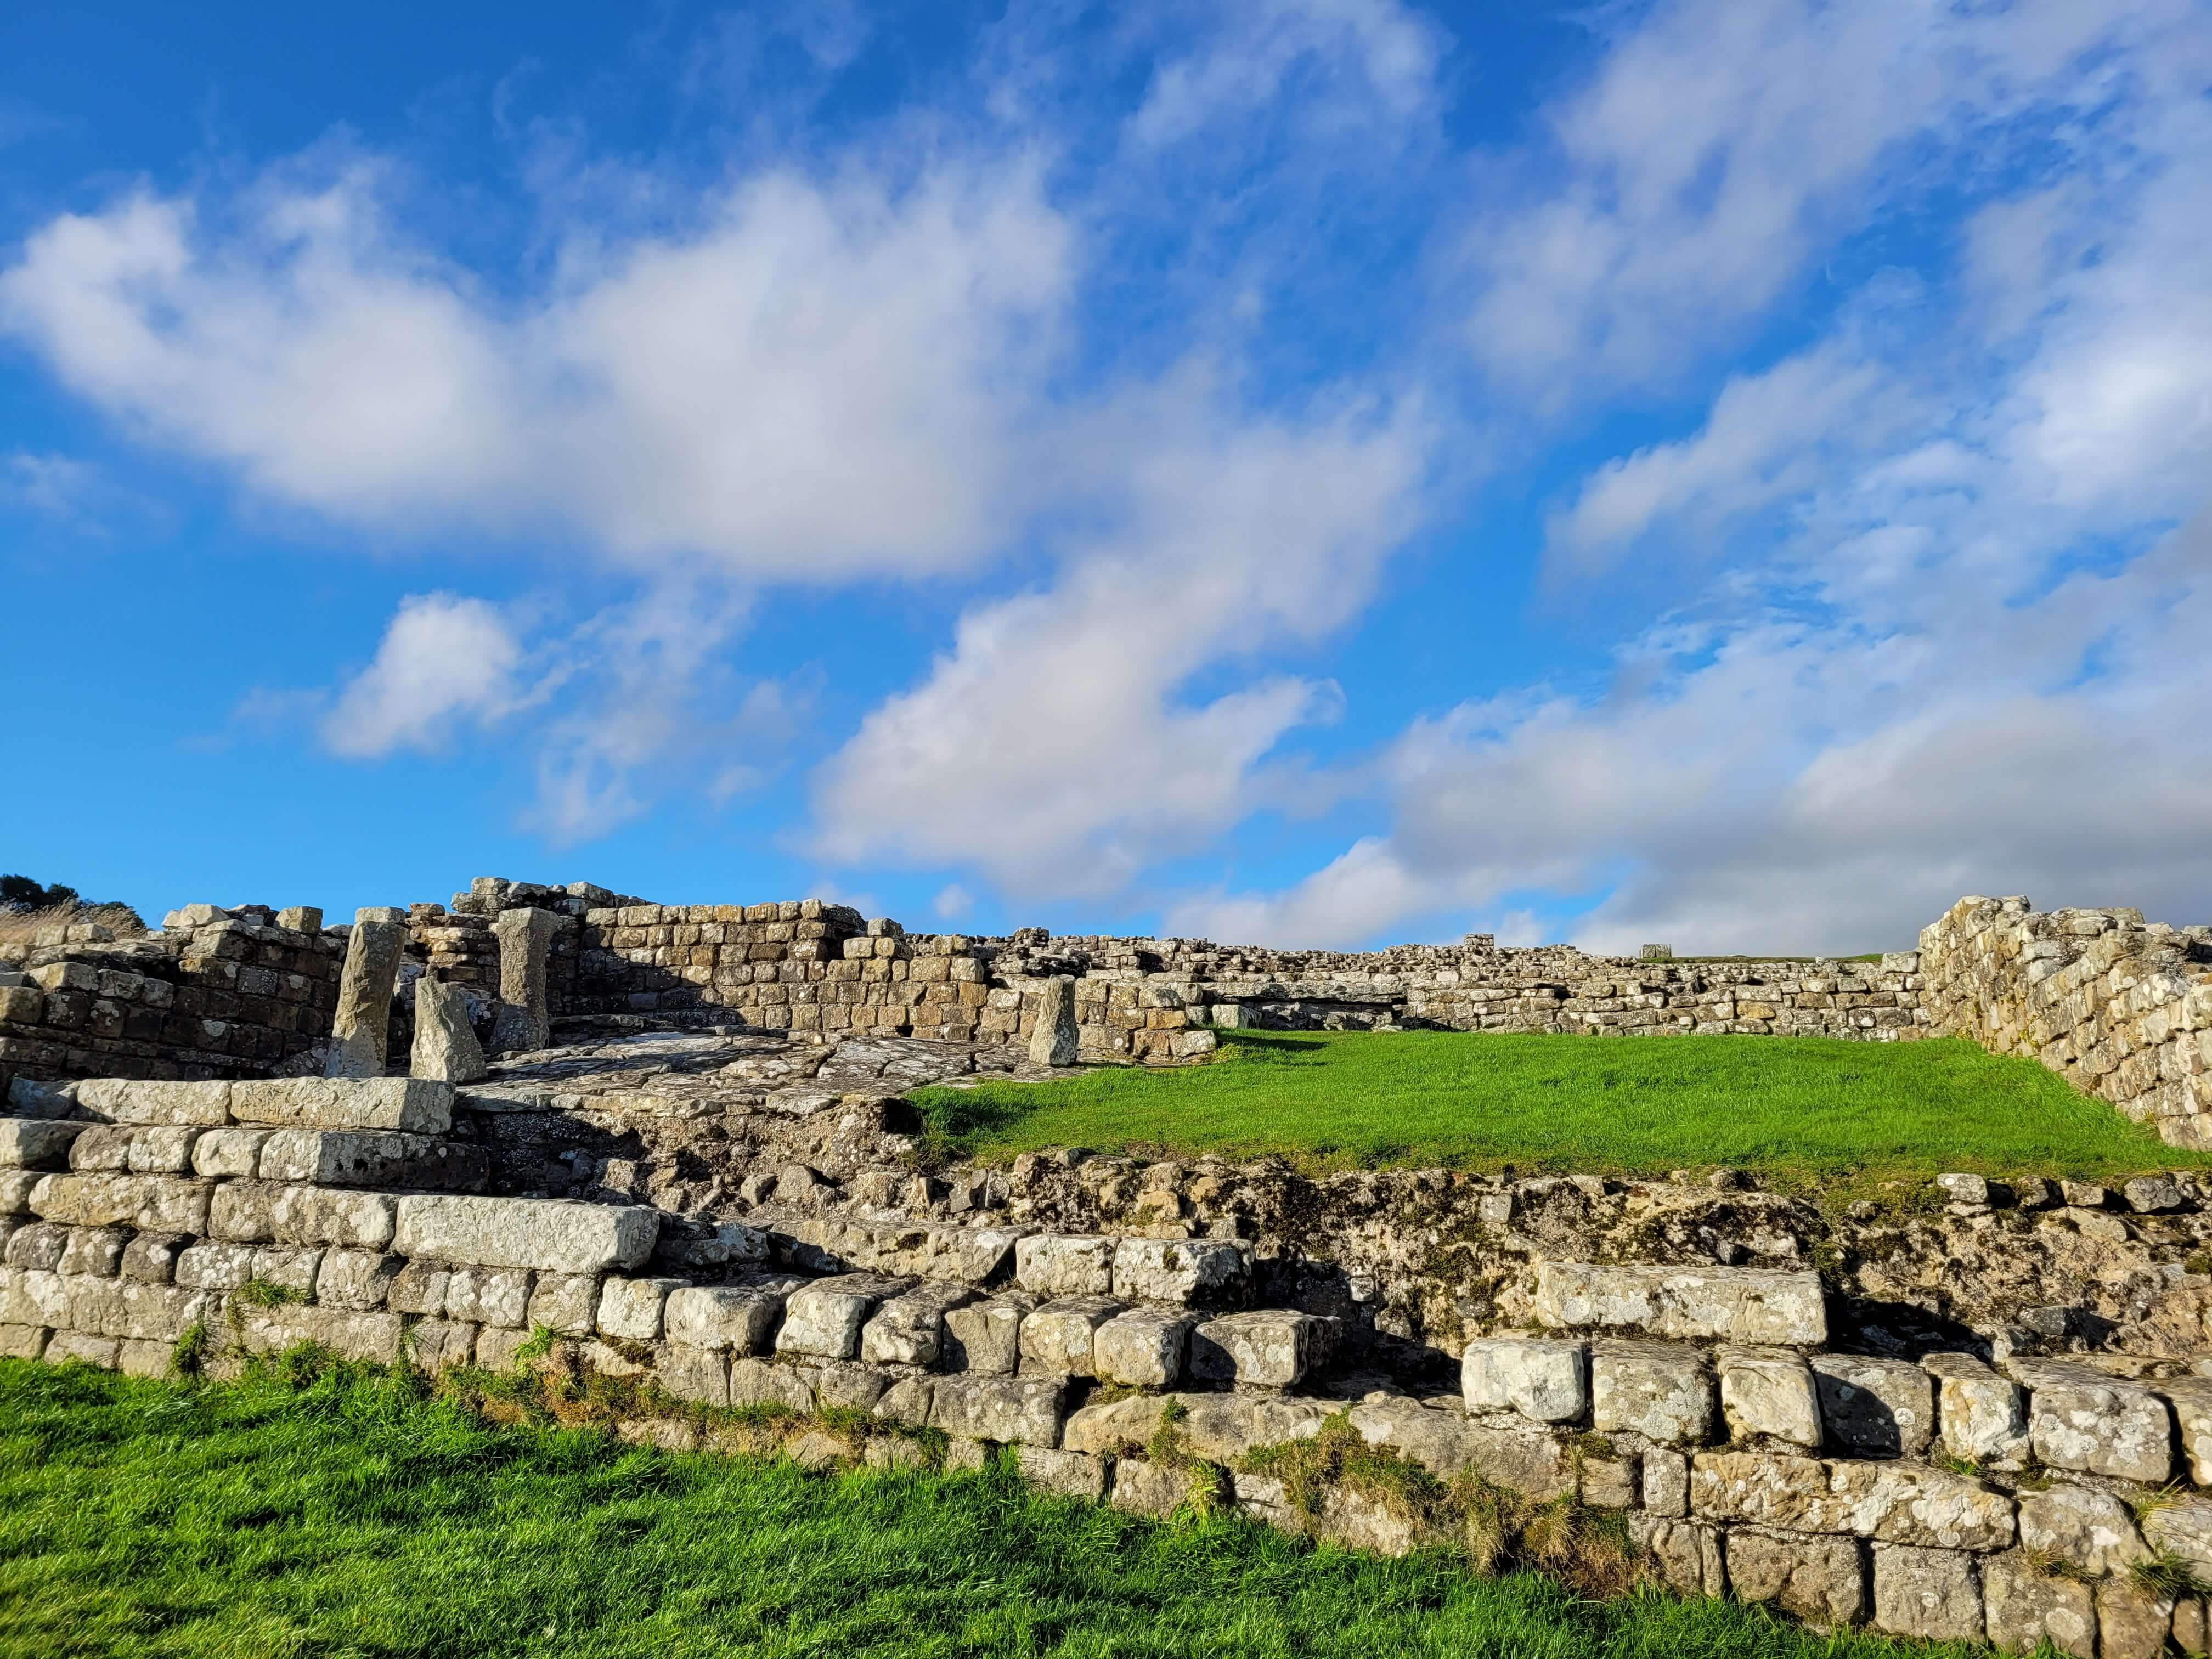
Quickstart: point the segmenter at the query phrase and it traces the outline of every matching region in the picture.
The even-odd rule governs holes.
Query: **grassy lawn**
[[[632,1450],[594,1431],[495,1427],[389,1376],[327,1374],[296,1387],[267,1376],[234,1384],[153,1383],[0,1361],[0,1655],[252,1659],[287,1656],[1481,1656],[1492,1659],[1729,1656],[1729,1659],[1903,1659],[1906,1649],[1864,1637],[1811,1638],[1752,1607],[1644,1595],[1595,1603],[1528,1573],[1478,1579],[1442,1556],[1389,1562],[1309,1547],[1230,1516],[1163,1526],[1027,1492],[1006,1473],[811,1475],[788,1463]]]
[[[933,1088],[915,1096],[936,1143],[946,1152],[989,1161],[1050,1146],[1242,1156],[1280,1152],[1310,1168],[1398,1166],[1651,1175],[1719,1164],[1753,1170],[1784,1186],[1923,1176],[1946,1170],[2096,1178],[2212,1163],[2212,1156],[2180,1152],[2027,1060],[1992,1057],[1963,1039],[1877,1044],[1818,1038],[1695,1036],[1609,1039],[1577,1036],[1414,1032],[1322,1034],[1226,1033],[1213,1064],[1176,1070],[1101,1069],[1053,1084]]]

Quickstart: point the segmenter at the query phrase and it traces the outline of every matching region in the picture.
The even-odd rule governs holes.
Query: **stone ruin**
[[[479,881],[450,903],[368,910],[337,929],[310,911],[187,906],[145,939],[45,938],[1,971],[0,1352],[161,1374],[184,1343],[216,1369],[305,1341],[360,1360],[627,1376],[665,1406],[624,1431],[668,1446],[713,1442],[715,1407],[774,1408],[798,1455],[913,1456],[913,1428],[940,1431],[956,1463],[1003,1445],[1047,1488],[1151,1514],[1207,1493],[1271,1524],[1371,1549],[1413,1548],[1428,1522],[1353,1486],[1299,1490],[1255,1452],[1346,1431],[1446,1480],[1474,1475],[1525,1500],[1619,1511],[1650,1572],[1681,1590],[1769,1601],[1811,1623],[2110,1656],[2205,1649],[2212,1525],[2212,1179],[2183,1170],[2104,1186],[1951,1175],[1900,1204],[1826,1209],[1726,1170],[1639,1180],[1396,1170],[1304,1176],[1277,1160],[1146,1160],[1054,1150],[992,1169],[935,1161],[907,1095],[920,1085],[1065,1076],[1071,1064],[1200,1064],[1227,1027],[1814,1034],[1883,1041],[1949,1033],[2035,1058],[2189,1147],[2212,1100],[2212,931],[2148,926],[2131,910],[2034,912],[2024,900],[1961,900],[1908,951],[1873,962],[1635,960],[1468,942],[1360,954],[1236,949],[1188,940],[917,936],[832,904],[659,907],[596,889]],[[876,1431],[826,1437],[827,1410]]]

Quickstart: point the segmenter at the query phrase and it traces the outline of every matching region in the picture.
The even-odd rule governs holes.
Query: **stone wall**
[[[1915,1034],[1923,1022],[1911,954],[1871,962],[1656,962],[1590,957],[1570,947],[1499,950],[1481,936],[1462,947],[1407,946],[1371,953],[1271,951],[1184,939],[1052,938],[1034,928],[1002,939],[911,934],[896,922],[811,901],[745,906],[635,906],[586,912],[571,1010],[579,1013],[699,1016],[720,1012],[757,1029],[817,1033],[886,1032],[961,1041],[1024,1039],[1034,1030],[1045,981],[1073,978],[1081,1052],[1093,1058],[1172,1062],[1211,1052],[1214,1026],[1290,1029],[1435,1029],[1616,1035],[1693,1033],[1789,1034],[1887,1040]]]
[[[2030,1055],[2083,1091],[2112,1102],[2130,1118],[2154,1125],[2168,1145],[2212,1149],[2212,927],[2177,927],[2148,923],[2132,908],[2035,911],[2025,897],[1966,897],[1923,933],[1918,957],[1923,1006],[1930,1031],[1968,1037],[1991,1053]]]
[[[1682,1591],[1765,1601],[1810,1623],[2107,1656],[2203,1650],[2205,1607],[2187,1582],[2212,1573],[2212,1356],[2154,1363],[2122,1355],[2039,1356],[1940,1345],[1892,1354],[1844,1351],[1814,1270],[1537,1256],[1511,1300],[1516,1327],[1466,1338],[1446,1378],[1407,1376],[1347,1319],[1282,1303],[1253,1239],[1194,1237],[1182,1220],[1141,1231],[1066,1230],[1023,1220],[1021,1171],[953,1211],[927,1179],[888,1167],[851,1176],[842,1202],[797,1171],[760,1189],[744,1219],[678,1216],[647,1205],[481,1196],[490,1163],[453,1087],[415,1079],[240,1081],[17,1083],[0,1139],[0,1354],[156,1374],[313,1343],[340,1357],[434,1369],[538,1367],[629,1379],[641,1412],[706,1407],[644,1425],[639,1437],[697,1445],[727,1407],[782,1413],[795,1455],[861,1454],[932,1429],[961,1462],[1006,1445],[1030,1479],[1054,1491],[1159,1516],[1200,1498],[1297,1532],[1387,1553],[1443,1541],[1447,1515],[1368,1480],[1339,1482],[1297,1449],[1359,1443],[1437,1492],[1472,1474],[1512,1514],[1589,1528],[1612,1513],[1643,1571]]]
[[[84,925],[48,930],[26,946],[0,947],[0,1087],[11,1074],[35,1078],[104,1076],[185,1079],[266,1076],[292,1064],[312,1064],[317,1043],[329,1036],[343,939],[323,933],[319,911],[247,906],[231,912],[198,904],[169,915],[160,933],[118,939],[106,927]]]

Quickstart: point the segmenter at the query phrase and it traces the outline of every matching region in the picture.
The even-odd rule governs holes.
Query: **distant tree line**
[[[125,908],[118,905],[100,906],[87,905],[76,889],[59,884],[46,885],[20,874],[0,875],[0,909],[19,913],[70,906],[83,908]]]

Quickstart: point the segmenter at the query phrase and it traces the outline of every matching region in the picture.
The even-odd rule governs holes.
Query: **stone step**
[[[234,1082],[179,1082],[105,1079],[83,1080],[73,1085],[72,1101],[77,1116],[100,1122],[131,1127],[220,1127],[233,1125],[344,1131],[386,1130],[436,1135],[451,1133],[454,1092],[452,1085],[421,1079],[375,1077],[344,1079],[303,1078]]]

